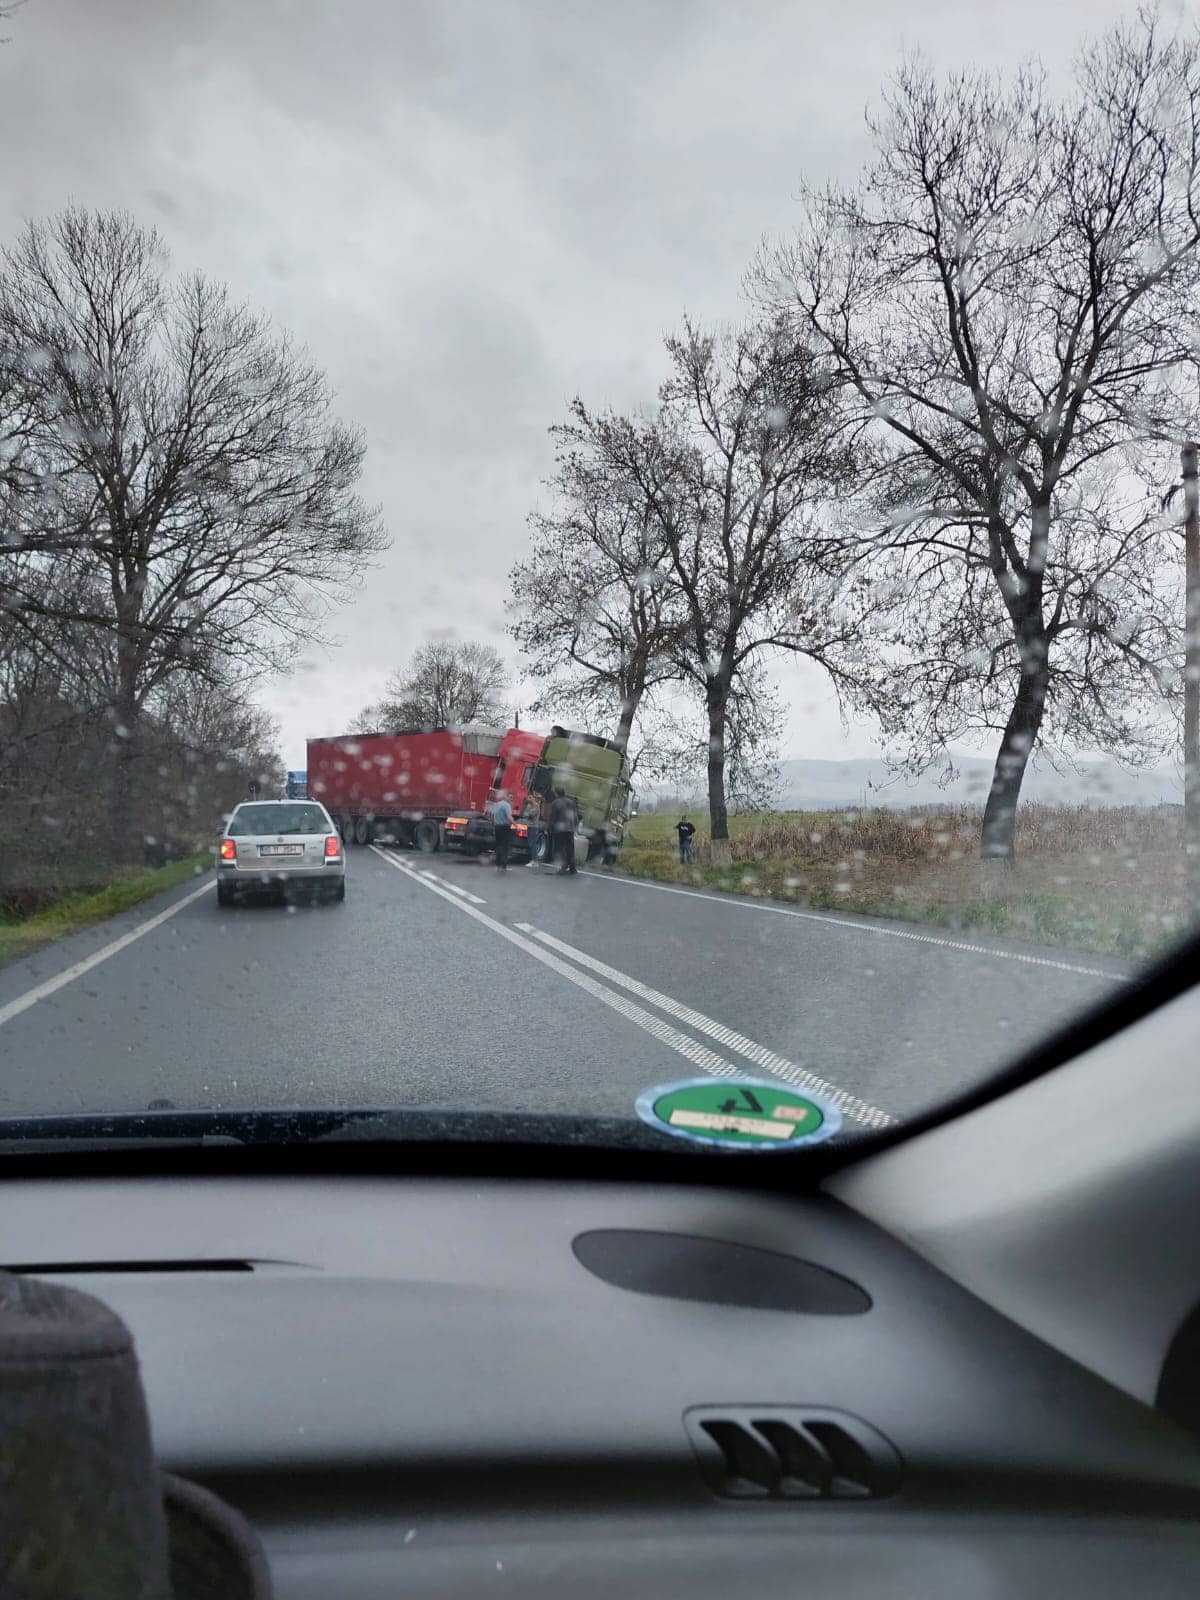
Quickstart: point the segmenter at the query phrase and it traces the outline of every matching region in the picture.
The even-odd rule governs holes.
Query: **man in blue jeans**
[[[676,826],[679,844],[679,856],[680,864],[686,864],[693,861],[693,850],[692,841],[695,830],[685,813]]]

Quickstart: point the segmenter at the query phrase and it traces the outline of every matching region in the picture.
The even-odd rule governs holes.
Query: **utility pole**
[[[1198,457],[1200,446],[1193,442],[1182,446],[1181,456],[1185,506],[1184,540],[1185,548],[1185,649],[1183,705],[1184,809],[1184,837],[1187,907],[1193,925],[1200,929],[1200,482],[1198,478]]]

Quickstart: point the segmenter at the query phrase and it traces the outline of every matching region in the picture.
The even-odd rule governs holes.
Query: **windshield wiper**
[[[449,1110],[368,1107],[252,1110],[151,1110],[131,1113],[43,1115],[0,1118],[0,1153],[32,1153],[38,1149],[129,1148],[224,1145],[279,1146],[345,1142],[403,1144],[539,1145],[572,1148],[658,1149],[676,1154],[675,1145],[633,1118],[556,1116],[498,1111],[471,1113]]]

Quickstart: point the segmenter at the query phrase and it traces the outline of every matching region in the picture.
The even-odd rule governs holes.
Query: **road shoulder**
[[[215,880],[211,869],[202,868],[198,871],[188,864],[186,877],[180,873],[176,882],[140,884],[136,898],[114,910],[87,906],[83,918],[63,917],[33,941],[33,947],[0,957],[0,1009],[27,991],[110,946],[172,906],[186,902],[201,889],[211,888]],[[181,870],[185,863],[174,863]]]

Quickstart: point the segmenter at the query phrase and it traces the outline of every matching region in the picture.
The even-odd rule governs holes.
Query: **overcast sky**
[[[70,201],[125,208],[162,231],[178,269],[203,268],[292,331],[330,375],[343,417],[367,433],[366,497],[381,504],[393,547],[329,626],[338,648],[311,656],[289,679],[263,686],[261,699],[280,721],[288,766],[302,766],[305,736],[339,731],[423,639],[448,633],[494,642],[519,667],[504,630],[508,569],[528,548],[524,523],[552,459],[546,432],[575,394],[628,407],[651,399],[662,373],[661,336],[685,311],[710,321],[739,315],[741,275],[761,236],[790,226],[799,178],[851,177],[866,156],[862,113],[905,50],[918,48],[938,65],[1006,65],[1036,51],[1055,75],[1065,73],[1079,39],[1132,8],[1104,1],[829,0],[471,0],[30,0],[3,28],[10,41],[0,52],[0,237]],[[870,729],[842,730],[818,671],[778,667],[789,710],[782,755],[873,754]]]

